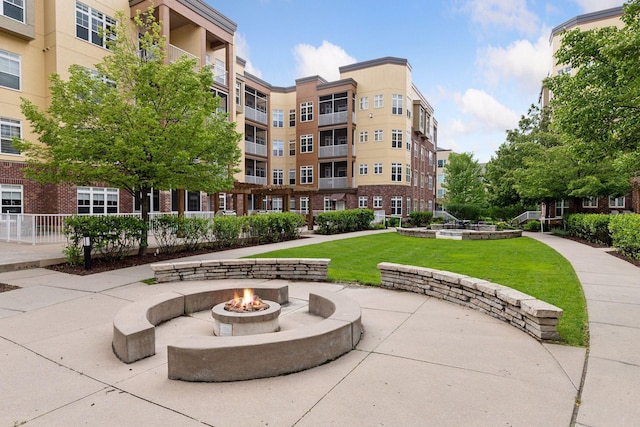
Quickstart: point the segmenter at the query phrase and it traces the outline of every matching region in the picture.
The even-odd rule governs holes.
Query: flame
[[[254,295],[251,289],[244,289],[244,292],[242,300],[242,305],[245,307],[249,307],[253,305],[254,301]]]

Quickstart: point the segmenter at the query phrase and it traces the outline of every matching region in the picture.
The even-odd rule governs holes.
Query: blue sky
[[[388,56],[406,58],[412,66],[412,79],[434,108],[438,126],[438,145],[459,152],[471,152],[479,162],[487,162],[505,140],[506,130],[516,128],[519,119],[532,103],[537,103],[541,81],[550,70],[549,36],[552,28],[577,15],[621,5],[623,0],[376,0],[204,0],[238,25],[236,43],[237,55],[248,61],[246,70],[275,86],[293,86],[297,78],[318,74],[330,81],[339,79],[338,66]]]

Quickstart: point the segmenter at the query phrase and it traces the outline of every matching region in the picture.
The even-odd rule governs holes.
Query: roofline
[[[623,15],[623,5],[611,8],[593,12],[576,16],[553,28],[551,32],[551,38],[561,32],[567,29],[583,24],[594,21],[602,20]]]
[[[380,58],[361,62],[343,66],[339,67],[339,72],[341,73],[366,68],[387,64],[394,64],[406,66],[411,70],[411,66],[407,59],[395,57],[388,56]]]

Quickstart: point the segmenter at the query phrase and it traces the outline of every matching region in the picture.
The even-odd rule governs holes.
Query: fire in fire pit
[[[251,289],[244,289],[243,297],[241,298],[236,294],[233,299],[225,303],[224,308],[227,311],[237,312],[239,313],[261,311],[269,308],[269,304],[264,303],[260,297],[254,294]]]

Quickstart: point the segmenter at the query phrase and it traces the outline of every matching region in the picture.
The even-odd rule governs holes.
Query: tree
[[[574,72],[545,79],[545,84],[552,92],[553,127],[560,133],[571,137],[567,141],[575,158],[583,166],[599,163],[609,174],[590,175],[574,182],[574,193],[584,193],[599,188],[612,194],[623,194],[629,190],[629,177],[639,169],[640,155],[640,68],[638,64],[638,53],[640,49],[640,0],[632,0],[624,6],[622,20],[626,24],[622,28],[608,27],[583,31],[576,29],[564,34],[561,46],[556,54],[557,63],[569,65]],[[580,183],[586,184],[580,189]]]
[[[478,161],[473,158],[473,154],[469,153],[451,153],[444,169],[445,175],[445,182],[442,186],[447,189],[445,204],[460,204],[481,206],[485,204],[485,193],[482,169]]]
[[[241,136],[235,130],[235,124],[227,120],[227,114],[218,111],[219,99],[212,95],[213,78],[209,69],[196,67],[196,61],[185,57],[173,63],[165,64],[165,39],[160,36],[160,24],[154,20],[152,8],[143,13],[138,12],[131,25],[122,12],[117,13],[118,23],[112,34],[102,34],[111,40],[108,45],[112,53],[96,65],[97,74],[76,65],[70,67],[68,81],[63,81],[59,75],[51,75],[51,105],[43,112],[32,103],[23,98],[22,110],[38,137],[39,142],[19,141],[18,146],[28,157],[26,173],[28,177],[44,182],[86,185],[104,184],[128,191],[140,205],[144,224],[148,222],[149,202],[146,196],[151,190],[188,189],[212,193],[231,188],[240,156],[238,145]],[[146,233],[140,244],[140,253],[144,253],[147,246]]]

